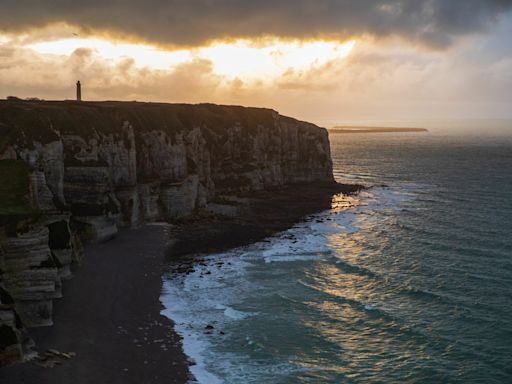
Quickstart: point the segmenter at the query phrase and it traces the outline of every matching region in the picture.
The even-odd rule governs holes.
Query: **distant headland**
[[[403,128],[393,127],[383,127],[361,126],[337,126],[328,129],[329,133],[338,134],[344,134],[359,133],[357,134],[366,133],[387,133],[416,132],[428,132],[428,130],[424,128],[415,128],[407,127]]]

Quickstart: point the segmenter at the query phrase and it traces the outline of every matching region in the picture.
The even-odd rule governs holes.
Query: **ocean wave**
[[[286,262],[310,261],[315,260],[321,260],[323,256],[315,255],[301,255],[297,254],[295,255],[278,255],[268,256],[264,258],[265,262],[265,263]]]
[[[337,259],[335,263],[339,269],[343,270],[344,272],[356,274],[372,278],[373,279],[381,279],[382,277],[377,273],[367,268],[349,263],[341,259]]]
[[[246,312],[234,309],[233,307],[223,305],[223,304],[218,303],[215,305],[215,309],[222,310],[223,310],[224,315],[229,318],[235,320],[242,320],[249,317],[256,315],[257,315],[257,313],[251,312]]]
[[[403,293],[410,296],[417,297],[430,301],[448,300],[448,297],[441,295],[437,293],[419,288],[412,285],[407,285],[401,289],[401,293]]]

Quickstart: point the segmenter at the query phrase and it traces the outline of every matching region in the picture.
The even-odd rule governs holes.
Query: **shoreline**
[[[340,193],[351,194],[361,190],[361,186],[327,183],[319,184],[292,185],[280,190],[256,192],[219,204],[211,204],[222,212],[215,214],[199,212],[198,217],[172,225],[146,225],[139,228],[122,230],[112,241],[88,246],[81,265],[74,270],[75,277],[64,284],[65,297],[54,304],[54,326],[47,328],[31,329],[29,333],[36,343],[35,350],[42,354],[49,349],[67,353],[76,353],[75,357],[58,359],[59,363],[53,368],[41,367],[46,363],[38,360],[0,369],[1,383],[75,383],[186,383],[191,377],[188,358],[183,351],[181,339],[174,329],[173,322],[161,314],[163,306],[160,300],[163,276],[170,270],[180,273],[191,271],[194,264],[200,262],[201,255],[248,245],[289,228],[306,216],[330,208],[333,196]]]

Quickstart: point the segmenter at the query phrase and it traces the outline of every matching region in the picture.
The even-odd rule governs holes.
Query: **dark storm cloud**
[[[296,38],[325,37],[346,37],[365,34],[377,37],[396,35],[433,46],[441,47],[450,45],[454,37],[487,30],[505,12],[512,8],[512,0],[201,0],[0,0],[0,30],[14,32],[55,22],[65,22],[79,27],[84,33],[99,30],[165,44],[179,44],[196,45],[212,39],[236,37],[254,37],[268,35]]]

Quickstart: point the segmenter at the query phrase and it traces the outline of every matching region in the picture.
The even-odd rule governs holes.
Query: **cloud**
[[[74,26],[83,34],[104,32],[119,37],[143,40],[166,45],[201,45],[210,40],[232,38],[250,38],[271,35],[287,38],[332,38],[341,39],[362,35],[378,38],[396,36],[418,43],[438,48],[449,46],[456,37],[485,31],[491,27],[501,15],[512,8],[512,0],[299,0],[124,0],[98,0],[80,1],[58,0],[2,0],[0,16],[0,31],[15,33],[32,28],[39,28],[55,23],[66,23]]]
[[[491,34],[465,39],[449,50],[419,50],[413,46],[390,41],[378,43],[364,39],[357,43],[350,55],[318,64],[290,69],[278,76],[259,79],[222,75],[216,72],[214,62],[198,55],[192,55],[189,61],[163,69],[139,66],[132,58],[107,59],[94,49],[80,48],[67,55],[43,54],[15,42],[0,42],[0,98],[12,95],[23,97],[34,96],[49,99],[74,98],[76,80],[80,79],[83,85],[83,95],[86,100],[103,100],[108,99],[150,101],[234,104],[269,107],[286,114],[328,126],[352,119],[406,119],[420,117],[512,117],[510,106],[512,102],[512,15],[508,14],[505,22],[496,27]]]
[[[176,66],[171,70],[153,70],[136,66],[133,59],[129,58],[115,62],[102,58],[95,50],[82,48],[75,50],[70,56],[42,55],[27,48],[4,45],[0,45],[0,91],[0,98],[11,95],[22,97],[38,97],[48,99],[66,99],[74,98],[74,85],[77,79],[81,79],[84,99],[89,100],[108,99],[150,101],[185,102],[195,102],[212,100],[219,88],[228,89],[232,86],[230,81],[212,73],[212,62],[198,58]]]

